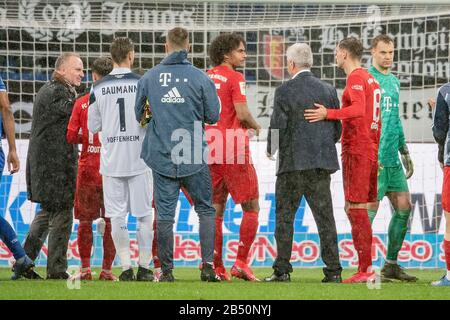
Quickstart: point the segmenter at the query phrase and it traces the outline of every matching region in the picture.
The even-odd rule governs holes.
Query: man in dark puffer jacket
[[[78,150],[76,146],[66,142],[66,130],[76,96],[75,87],[79,86],[84,75],[83,70],[83,63],[78,55],[74,53],[64,53],[57,59],[52,80],[44,85],[37,94],[34,105],[31,132],[26,167],[26,174],[28,199],[41,204],[42,209],[35,217],[32,223],[24,245],[24,249],[29,257],[35,261],[48,234],[48,244],[47,279],[67,279],[67,249],[73,221],[73,207],[76,182]]]

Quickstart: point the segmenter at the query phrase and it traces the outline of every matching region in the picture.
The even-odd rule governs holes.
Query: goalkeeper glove
[[[406,174],[406,179],[409,179],[413,174],[414,170],[414,166],[409,153],[407,146],[406,145],[399,149],[399,151],[401,155],[401,160],[406,171],[405,176]]]
[[[94,222],[96,223],[96,227],[97,233],[103,237],[105,232],[106,223],[104,219],[103,218],[99,218]]]
[[[144,104],[144,111],[142,116],[140,122],[141,127],[145,127],[150,121],[152,117],[152,115],[148,101],[147,99],[145,106]]]

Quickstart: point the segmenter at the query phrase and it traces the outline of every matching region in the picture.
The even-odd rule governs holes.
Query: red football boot
[[[376,276],[374,272],[357,272],[352,276],[342,281],[342,283],[365,283],[374,281]]]
[[[103,271],[100,273],[99,280],[110,281],[119,281],[117,277],[111,272],[107,272]]]
[[[88,271],[81,271],[74,275],[70,277],[70,280],[74,281],[75,280],[82,280],[91,281],[92,279],[92,275],[90,270],[86,270]]]
[[[237,259],[235,263],[232,267],[230,271],[231,275],[234,277],[248,281],[255,282],[260,281],[253,273],[253,272],[247,264]]]
[[[231,278],[229,274],[226,270],[224,266],[223,265],[221,266],[215,267],[215,271],[216,275],[220,277],[222,281],[231,281]]]

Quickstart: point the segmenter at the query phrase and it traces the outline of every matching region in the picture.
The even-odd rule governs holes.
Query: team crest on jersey
[[[88,108],[88,104],[87,103],[83,103],[81,107],[83,110],[87,108]]]
[[[283,79],[284,61],[284,37],[279,35],[264,35],[264,51],[265,55],[264,60],[264,66],[266,70],[273,78],[278,79]]]

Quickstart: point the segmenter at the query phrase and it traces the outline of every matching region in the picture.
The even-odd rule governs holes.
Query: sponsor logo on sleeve
[[[246,94],[246,86],[245,82],[239,82],[240,90],[241,95],[245,96]]]
[[[354,85],[353,86],[352,84],[351,89],[359,91],[363,91],[364,89],[362,85],[356,84]]]

